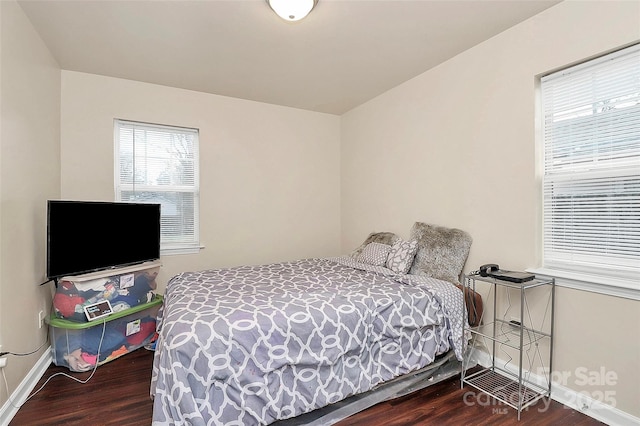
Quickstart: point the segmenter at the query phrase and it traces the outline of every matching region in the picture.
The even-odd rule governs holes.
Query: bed
[[[417,222],[411,230],[411,240],[405,241],[393,233],[373,233],[349,256],[307,259],[289,262],[180,273],[169,281],[157,323],[158,338],[154,360],[151,385],[154,425],[264,425],[295,417],[369,391],[383,384],[427,367],[444,354],[450,354],[461,361],[468,341],[463,334],[463,324],[469,318],[464,295],[456,283],[469,251],[471,240],[466,232]],[[452,253],[456,256],[448,256],[447,265],[434,265]],[[439,247],[434,235],[445,238]]]

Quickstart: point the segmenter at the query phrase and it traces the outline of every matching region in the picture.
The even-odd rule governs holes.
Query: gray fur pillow
[[[418,250],[410,270],[410,274],[425,275],[454,283],[459,283],[459,278],[469,253],[472,242],[472,238],[467,232],[453,228],[449,228],[416,222],[411,229],[411,239],[418,240]]]
[[[361,245],[357,248],[351,253],[351,257],[356,258],[369,243],[375,242],[391,246],[395,242],[402,239],[401,237],[391,232],[376,232],[370,234]]]

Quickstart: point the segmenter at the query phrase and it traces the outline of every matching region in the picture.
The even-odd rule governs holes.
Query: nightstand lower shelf
[[[546,389],[523,379],[522,384],[519,385],[518,377],[504,370],[498,369],[487,368],[464,377],[462,385],[466,384],[488,394],[495,399],[508,405],[519,411],[531,405],[543,397],[550,395],[549,389]]]

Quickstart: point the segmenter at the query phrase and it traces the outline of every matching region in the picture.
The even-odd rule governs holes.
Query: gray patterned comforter
[[[169,282],[158,321],[159,337],[154,359],[151,394],[154,399],[153,420],[154,425],[242,425],[267,424],[304,413],[371,389],[380,383],[426,366],[438,355],[453,349],[460,360],[466,344],[462,334],[465,308],[461,291],[452,284],[422,276],[396,275],[387,269],[358,263],[347,257],[328,259],[307,259],[293,262],[182,273]]]

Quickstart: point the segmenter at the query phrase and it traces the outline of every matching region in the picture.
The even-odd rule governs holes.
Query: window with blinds
[[[166,254],[188,253],[199,250],[199,211],[198,130],[194,129],[149,124],[120,120],[115,120],[115,193],[117,201],[156,203],[161,204],[161,253]]]
[[[546,269],[569,271],[615,279],[630,289],[640,289],[640,44],[544,77],[541,82],[544,152],[543,199],[543,261]]]

